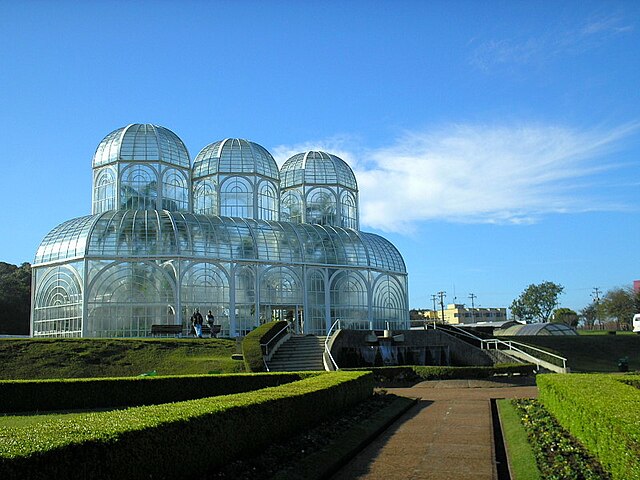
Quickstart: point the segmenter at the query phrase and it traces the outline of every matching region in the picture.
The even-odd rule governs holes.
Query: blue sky
[[[605,291],[640,278],[640,2],[630,1],[341,1],[307,2],[285,1],[0,1],[0,197],[5,205],[0,260],[11,263],[31,262],[41,239],[61,221],[91,213],[91,159],[100,140],[113,130],[130,123],[155,123],[169,128],[183,139],[193,158],[206,144],[228,137],[246,138],[265,146],[281,164],[291,154],[312,148],[337,153],[353,167],[360,186],[361,229],[383,234],[398,246],[409,268],[410,307],[430,307],[432,293],[447,291],[446,302],[470,303],[469,293],[477,294],[476,305],[507,307],[527,285],[548,280],[565,286],[560,305],[580,310],[589,303],[594,286]]]

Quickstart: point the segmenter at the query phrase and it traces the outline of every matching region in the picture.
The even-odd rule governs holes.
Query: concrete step
[[[314,370],[324,370],[323,357],[325,337],[320,337],[308,335],[302,336],[294,335],[279,347],[268,364],[271,371],[291,371]]]

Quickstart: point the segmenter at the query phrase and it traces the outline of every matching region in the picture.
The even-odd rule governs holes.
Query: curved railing
[[[538,370],[543,362],[553,365],[567,372],[566,358],[536,347],[511,340],[503,340],[495,338],[489,339],[483,339],[461,328],[454,325],[447,325],[446,328],[440,327],[441,330],[450,333],[454,333],[458,336],[465,337],[478,343],[481,349],[509,350],[517,352],[528,359],[537,366]]]
[[[341,323],[340,319],[337,319],[330,328],[327,334],[325,341],[325,352],[330,360],[335,370],[339,370],[339,368],[329,349],[329,342],[333,333],[332,333],[334,329],[337,325],[336,331],[341,329]]]

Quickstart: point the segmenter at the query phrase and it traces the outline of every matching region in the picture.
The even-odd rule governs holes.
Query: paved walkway
[[[532,379],[500,381],[457,380],[421,382],[409,388],[388,388],[389,393],[421,399],[418,403],[334,476],[332,480],[370,479],[381,480],[431,479],[436,480],[497,480],[495,460],[490,399],[495,398],[537,397],[537,387],[529,385]]]

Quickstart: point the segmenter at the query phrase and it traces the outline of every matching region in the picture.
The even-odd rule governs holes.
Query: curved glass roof
[[[190,168],[190,159],[188,151],[181,139],[173,132],[163,127],[150,124],[131,124],[114,131],[107,135],[97,147],[93,160],[93,168],[119,161],[160,161],[182,167]]]
[[[219,174],[256,174],[276,180],[280,179],[278,167],[273,157],[265,148],[258,144],[247,140],[234,138],[234,139],[227,138],[204,147],[195,158],[193,169],[193,178],[196,179],[205,176]]]
[[[42,242],[37,251],[34,264],[38,264],[86,256],[101,258],[187,257],[227,261],[244,260],[264,263],[309,264],[369,268],[405,274],[406,268],[401,255],[391,243],[378,235],[338,227],[190,214],[192,213],[149,210],[117,210],[70,220],[53,229]]]
[[[287,160],[283,165],[281,169],[281,188],[288,188],[305,184],[322,185],[339,185],[357,191],[357,184],[354,173],[347,163],[335,155],[320,151],[307,151],[309,152],[296,154]]]
[[[514,325],[500,331],[499,334],[505,336],[549,335],[578,335],[575,329],[565,324],[557,323],[533,323],[531,324],[520,324]]]

